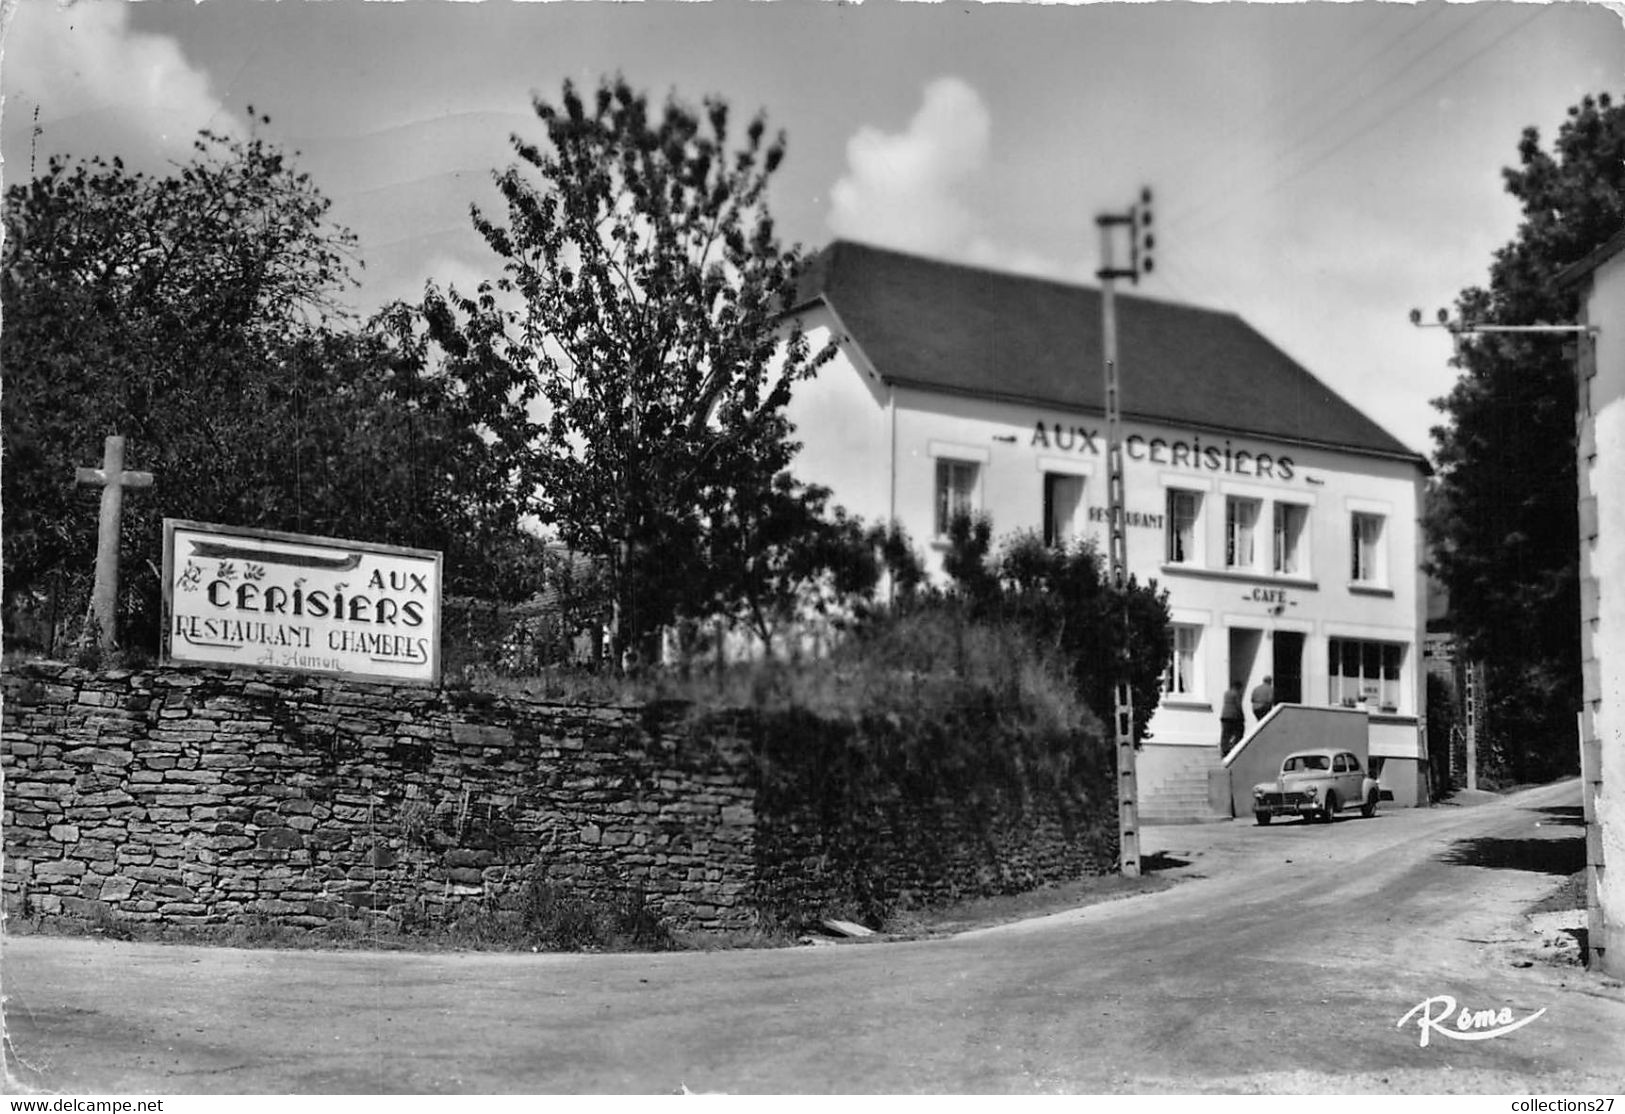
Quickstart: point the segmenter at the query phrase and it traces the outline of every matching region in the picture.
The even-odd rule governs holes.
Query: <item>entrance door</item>
[[[1302,632],[1276,631],[1273,636],[1273,687],[1277,703],[1303,703],[1302,667],[1305,636]]]
[[[1233,627],[1229,629],[1228,664],[1226,683],[1233,680],[1241,685],[1244,703],[1259,671],[1257,665],[1264,631],[1256,629]]]

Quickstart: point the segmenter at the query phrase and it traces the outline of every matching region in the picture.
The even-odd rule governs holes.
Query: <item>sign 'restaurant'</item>
[[[164,552],[166,623],[163,657],[166,664],[207,664],[279,669],[431,684],[439,682],[441,556],[438,552],[165,519]]]

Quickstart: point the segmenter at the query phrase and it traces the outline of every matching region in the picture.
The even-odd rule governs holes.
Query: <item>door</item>
[[[1277,703],[1303,703],[1302,678],[1302,667],[1305,636],[1302,632],[1276,631],[1273,636],[1273,652],[1272,657],[1274,694]]]

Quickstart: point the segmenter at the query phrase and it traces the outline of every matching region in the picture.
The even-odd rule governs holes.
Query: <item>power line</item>
[[[1355,63],[1336,84],[1323,87],[1311,95],[1309,99],[1293,106],[1295,114],[1308,123],[1306,127],[1290,129],[1296,134],[1311,135],[1326,117],[1317,110],[1322,104],[1348,87],[1359,77],[1369,75],[1372,69],[1404,41],[1414,38],[1446,10],[1442,5],[1433,8],[1420,23],[1413,25],[1407,23],[1372,54]],[[1234,146],[1228,142],[1244,134],[1257,134],[1263,130],[1239,124],[1229,128],[1203,151],[1183,160],[1171,171],[1177,178],[1196,163],[1212,162],[1215,154],[1223,155],[1225,148]],[[1166,224],[1171,225],[1181,219],[1177,207],[1174,215]],[[1373,35],[1369,33],[1361,39],[1361,44]],[[1447,41],[1452,35],[1448,34],[1438,42]],[[1352,47],[1344,56],[1353,52]]]
[[[1412,103],[1509,38],[1545,12],[1538,7],[1532,13],[1436,77],[1426,85],[1409,94],[1406,98],[1317,156],[1294,172],[1263,187],[1242,191],[1242,195],[1264,198],[1304,177],[1402,111],[1409,109]],[[1230,218],[1228,213],[1221,213],[1194,226],[1185,225],[1185,237],[1191,237]],[[1188,214],[1183,220],[1188,222],[1193,214]],[[1233,199],[1237,194],[1230,194],[1227,199]]]

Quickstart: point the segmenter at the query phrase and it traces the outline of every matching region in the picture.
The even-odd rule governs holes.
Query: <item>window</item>
[[[1382,544],[1385,519],[1380,515],[1357,512],[1352,514],[1351,531],[1351,580],[1362,583],[1383,583],[1385,579],[1384,554]]]
[[[1273,539],[1273,571],[1283,575],[1305,575],[1308,571],[1304,561],[1304,548],[1303,537],[1308,517],[1308,507],[1298,504],[1276,502],[1274,506]]]
[[[936,510],[935,527],[937,536],[946,536],[949,524],[958,515],[973,515],[976,509],[975,496],[979,474],[979,465],[974,462],[938,457],[936,464]]]
[[[1076,536],[1080,509],[1083,504],[1084,476],[1056,473],[1044,473],[1044,542],[1046,546],[1063,546]]]
[[[1164,674],[1162,689],[1164,695],[1193,697],[1199,695],[1198,653],[1202,627],[1185,624],[1172,624],[1170,628],[1172,651],[1169,664]]]
[[[1398,710],[1401,692],[1401,674],[1405,648],[1404,644],[1334,638],[1329,640],[1329,699],[1332,704],[1347,707],[1366,706],[1369,710],[1393,712]]]
[[[1198,536],[1197,527],[1203,495],[1199,492],[1181,489],[1169,489],[1167,493],[1167,546],[1166,559],[1168,563],[1194,563],[1198,561],[1197,542]]]
[[[1343,753],[1340,753],[1334,756],[1332,773],[1348,773],[1350,770],[1349,764],[1350,756]]]
[[[1226,499],[1226,568],[1252,569],[1255,565],[1256,559],[1255,535],[1261,505],[1259,500],[1246,498],[1230,497]]]

